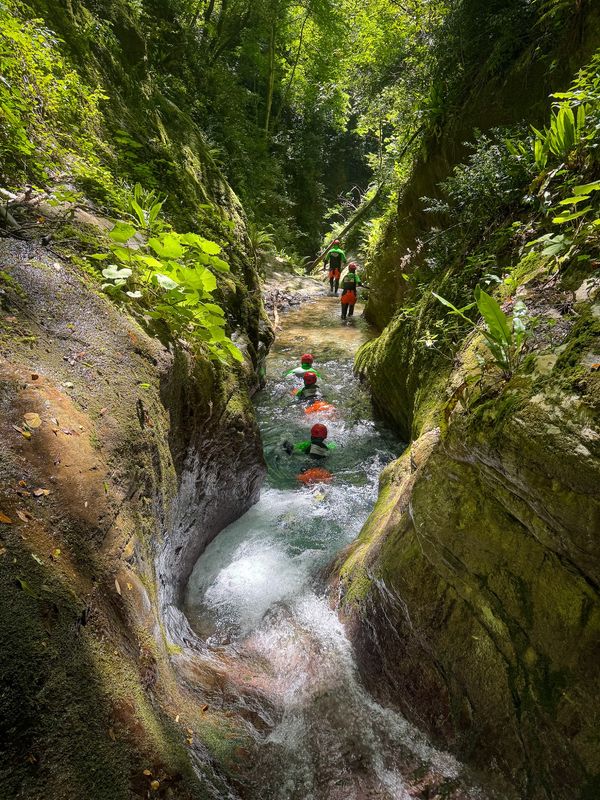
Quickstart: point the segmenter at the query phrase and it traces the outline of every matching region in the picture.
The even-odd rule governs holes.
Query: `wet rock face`
[[[521,797],[558,800],[595,796],[600,772],[600,753],[594,731],[599,712],[600,600],[600,554],[597,533],[600,529],[600,383],[592,367],[598,353],[598,323],[592,299],[577,306],[576,321],[537,329],[532,370],[506,382],[488,375],[480,392],[452,409],[447,405],[477,344],[465,345],[455,361],[464,365],[443,376],[441,391],[418,357],[405,366],[423,381],[415,401],[412,425],[417,437],[403,457],[385,471],[378,505],[358,539],[340,565],[342,605],[348,619],[364,677],[373,691],[471,764],[502,775]],[[522,291],[541,321],[552,310],[534,287]],[[385,382],[377,376],[375,386],[385,402]],[[442,430],[427,429],[431,418],[436,418]],[[394,357],[393,341],[385,356],[391,364]]]
[[[167,620],[171,620],[170,632],[176,641],[194,642],[187,621],[177,609],[181,606],[186,585],[193,567],[203,550],[220,531],[243,514],[258,498],[265,473],[261,442],[250,402],[232,381],[226,382],[225,392],[217,391],[213,399],[207,400],[207,395],[197,389],[206,382],[207,375],[190,375],[188,362],[180,357],[177,367],[164,383],[162,400],[178,423],[171,434],[170,441],[178,476],[178,492],[173,504],[170,530],[158,552],[157,567],[161,604]]]
[[[370,681],[386,686],[384,693],[411,716],[481,766],[495,762],[506,775],[513,776],[521,790],[536,787],[536,796],[544,797],[543,785],[553,786],[558,798],[561,788],[583,786],[598,770],[597,756],[589,745],[593,731],[589,711],[597,706],[600,605],[597,594],[566,553],[542,546],[535,536],[557,534],[539,520],[532,507],[540,497],[521,498],[518,487],[480,461],[468,465],[438,451],[423,470],[411,498],[412,521],[402,519],[383,549],[377,581],[363,611],[370,627],[362,629],[361,647]]]
[[[219,370],[172,345],[168,350],[110,302],[87,275],[34,242],[0,241],[0,255],[11,276],[0,292],[0,512],[11,521],[0,526],[0,635],[4,644],[0,659],[0,683],[17,689],[0,701],[0,748],[2,795],[50,796],[59,800],[123,800],[147,794],[154,778],[177,800],[209,796],[236,797],[212,761],[227,760],[241,739],[243,724],[235,711],[239,693],[229,687],[225,667],[204,657],[202,644],[189,630],[178,604],[191,567],[212,536],[254,503],[265,469],[248,390],[252,371]],[[40,425],[26,430],[24,414],[38,414]],[[248,306],[246,316],[258,315],[260,309]],[[245,333],[256,352],[260,343]]]

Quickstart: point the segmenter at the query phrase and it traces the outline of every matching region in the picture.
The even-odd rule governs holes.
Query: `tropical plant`
[[[102,92],[86,85],[61,51],[61,43],[57,36],[43,24],[42,20],[31,17],[17,0],[4,0],[0,4],[0,173],[9,184],[27,178],[33,181],[45,181],[52,172],[68,165],[69,173],[75,176],[92,168],[104,173],[99,156],[105,150],[97,134],[101,100],[107,99]]]
[[[459,309],[446,299],[435,292],[431,292],[437,300],[450,309],[452,314],[461,318],[482,335],[497,365],[502,371],[505,378],[510,378],[521,362],[527,334],[527,310],[523,301],[518,301],[514,304],[512,317],[508,317],[493,297],[477,286],[474,293],[475,302]],[[475,322],[464,313],[476,306],[484,320],[484,325]]]
[[[534,145],[534,155],[536,166],[541,170],[545,169],[550,153],[562,160],[566,160],[581,141],[586,126],[586,107],[584,103],[573,107],[569,101],[561,101],[553,109],[549,126],[542,131],[532,127],[535,136]]]
[[[227,273],[230,267],[220,256],[222,249],[220,245],[195,233],[179,234],[159,219],[162,203],[154,193],[146,193],[138,184],[131,200],[132,215],[137,221],[137,225],[121,220],[116,222],[109,234],[111,241],[110,252],[95,254],[92,259],[111,262],[101,270],[105,281],[102,287],[115,301],[129,304],[132,310],[140,316],[164,323],[172,336],[184,339],[205,349],[211,358],[226,363],[231,358],[238,361],[243,361],[241,352],[226,334],[226,322],[224,310],[213,301],[212,294],[218,288],[215,273]]]

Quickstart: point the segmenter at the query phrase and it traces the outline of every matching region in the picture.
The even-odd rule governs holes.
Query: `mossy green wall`
[[[391,325],[359,354],[359,365],[370,359],[367,372],[372,387],[412,440],[403,457],[385,470],[378,503],[360,536],[336,566],[342,590],[342,608],[350,624],[365,680],[384,700],[398,705],[402,711],[467,761],[496,775],[521,797],[568,800],[594,797],[600,783],[600,750],[598,746],[600,623],[600,491],[600,376],[593,364],[600,359],[600,286],[555,325],[563,299],[572,296],[572,278],[567,271],[549,298],[541,289],[548,281],[543,260],[525,257],[519,291],[537,320],[533,354],[508,382],[489,364],[484,374],[466,393],[455,395],[468,376],[482,370],[473,356],[487,357],[479,336],[468,336],[451,365],[420,361],[414,342],[419,332],[420,315]],[[411,383],[402,382],[403,365],[411,376]]]

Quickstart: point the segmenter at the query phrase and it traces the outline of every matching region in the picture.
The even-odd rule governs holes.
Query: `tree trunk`
[[[275,52],[276,30],[276,18],[274,18],[271,27],[269,45],[269,61],[267,85],[267,93],[264,132],[265,141],[268,142],[274,89],[275,79]]]
[[[372,198],[365,203],[360,205],[341,231],[336,235],[335,239],[341,239],[349,233],[362,219],[365,215],[375,204],[379,199],[386,185],[391,173],[391,170],[386,176],[382,176],[379,185]],[[401,160],[406,154],[413,143],[426,126],[423,124],[410,136],[398,157],[397,162]],[[333,245],[332,239],[313,261],[308,263],[306,267],[306,272],[309,273],[322,258],[326,255]]]
[[[277,130],[278,123],[290,90],[291,89],[299,61],[303,44],[304,30],[310,16],[310,7],[304,18],[300,33],[299,42],[294,62],[292,71],[280,103],[278,112],[274,124],[274,129]]]

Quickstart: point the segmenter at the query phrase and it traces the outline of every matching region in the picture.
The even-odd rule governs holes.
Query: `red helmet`
[[[301,364],[312,364],[314,360],[312,354],[308,353],[301,355]]]
[[[349,264],[348,269],[350,271],[356,271],[357,267],[357,264],[353,262]]]
[[[306,371],[303,376],[304,380],[305,385],[312,385],[316,383],[317,381],[317,376],[314,372],[310,371]]]
[[[340,244],[340,240],[339,239],[336,239],[333,241],[333,245],[338,245]]]
[[[317,423],[311,429],[311,437],[314,438],[324,439],[327,437],[328,433],[327,427],[323,424]]]

